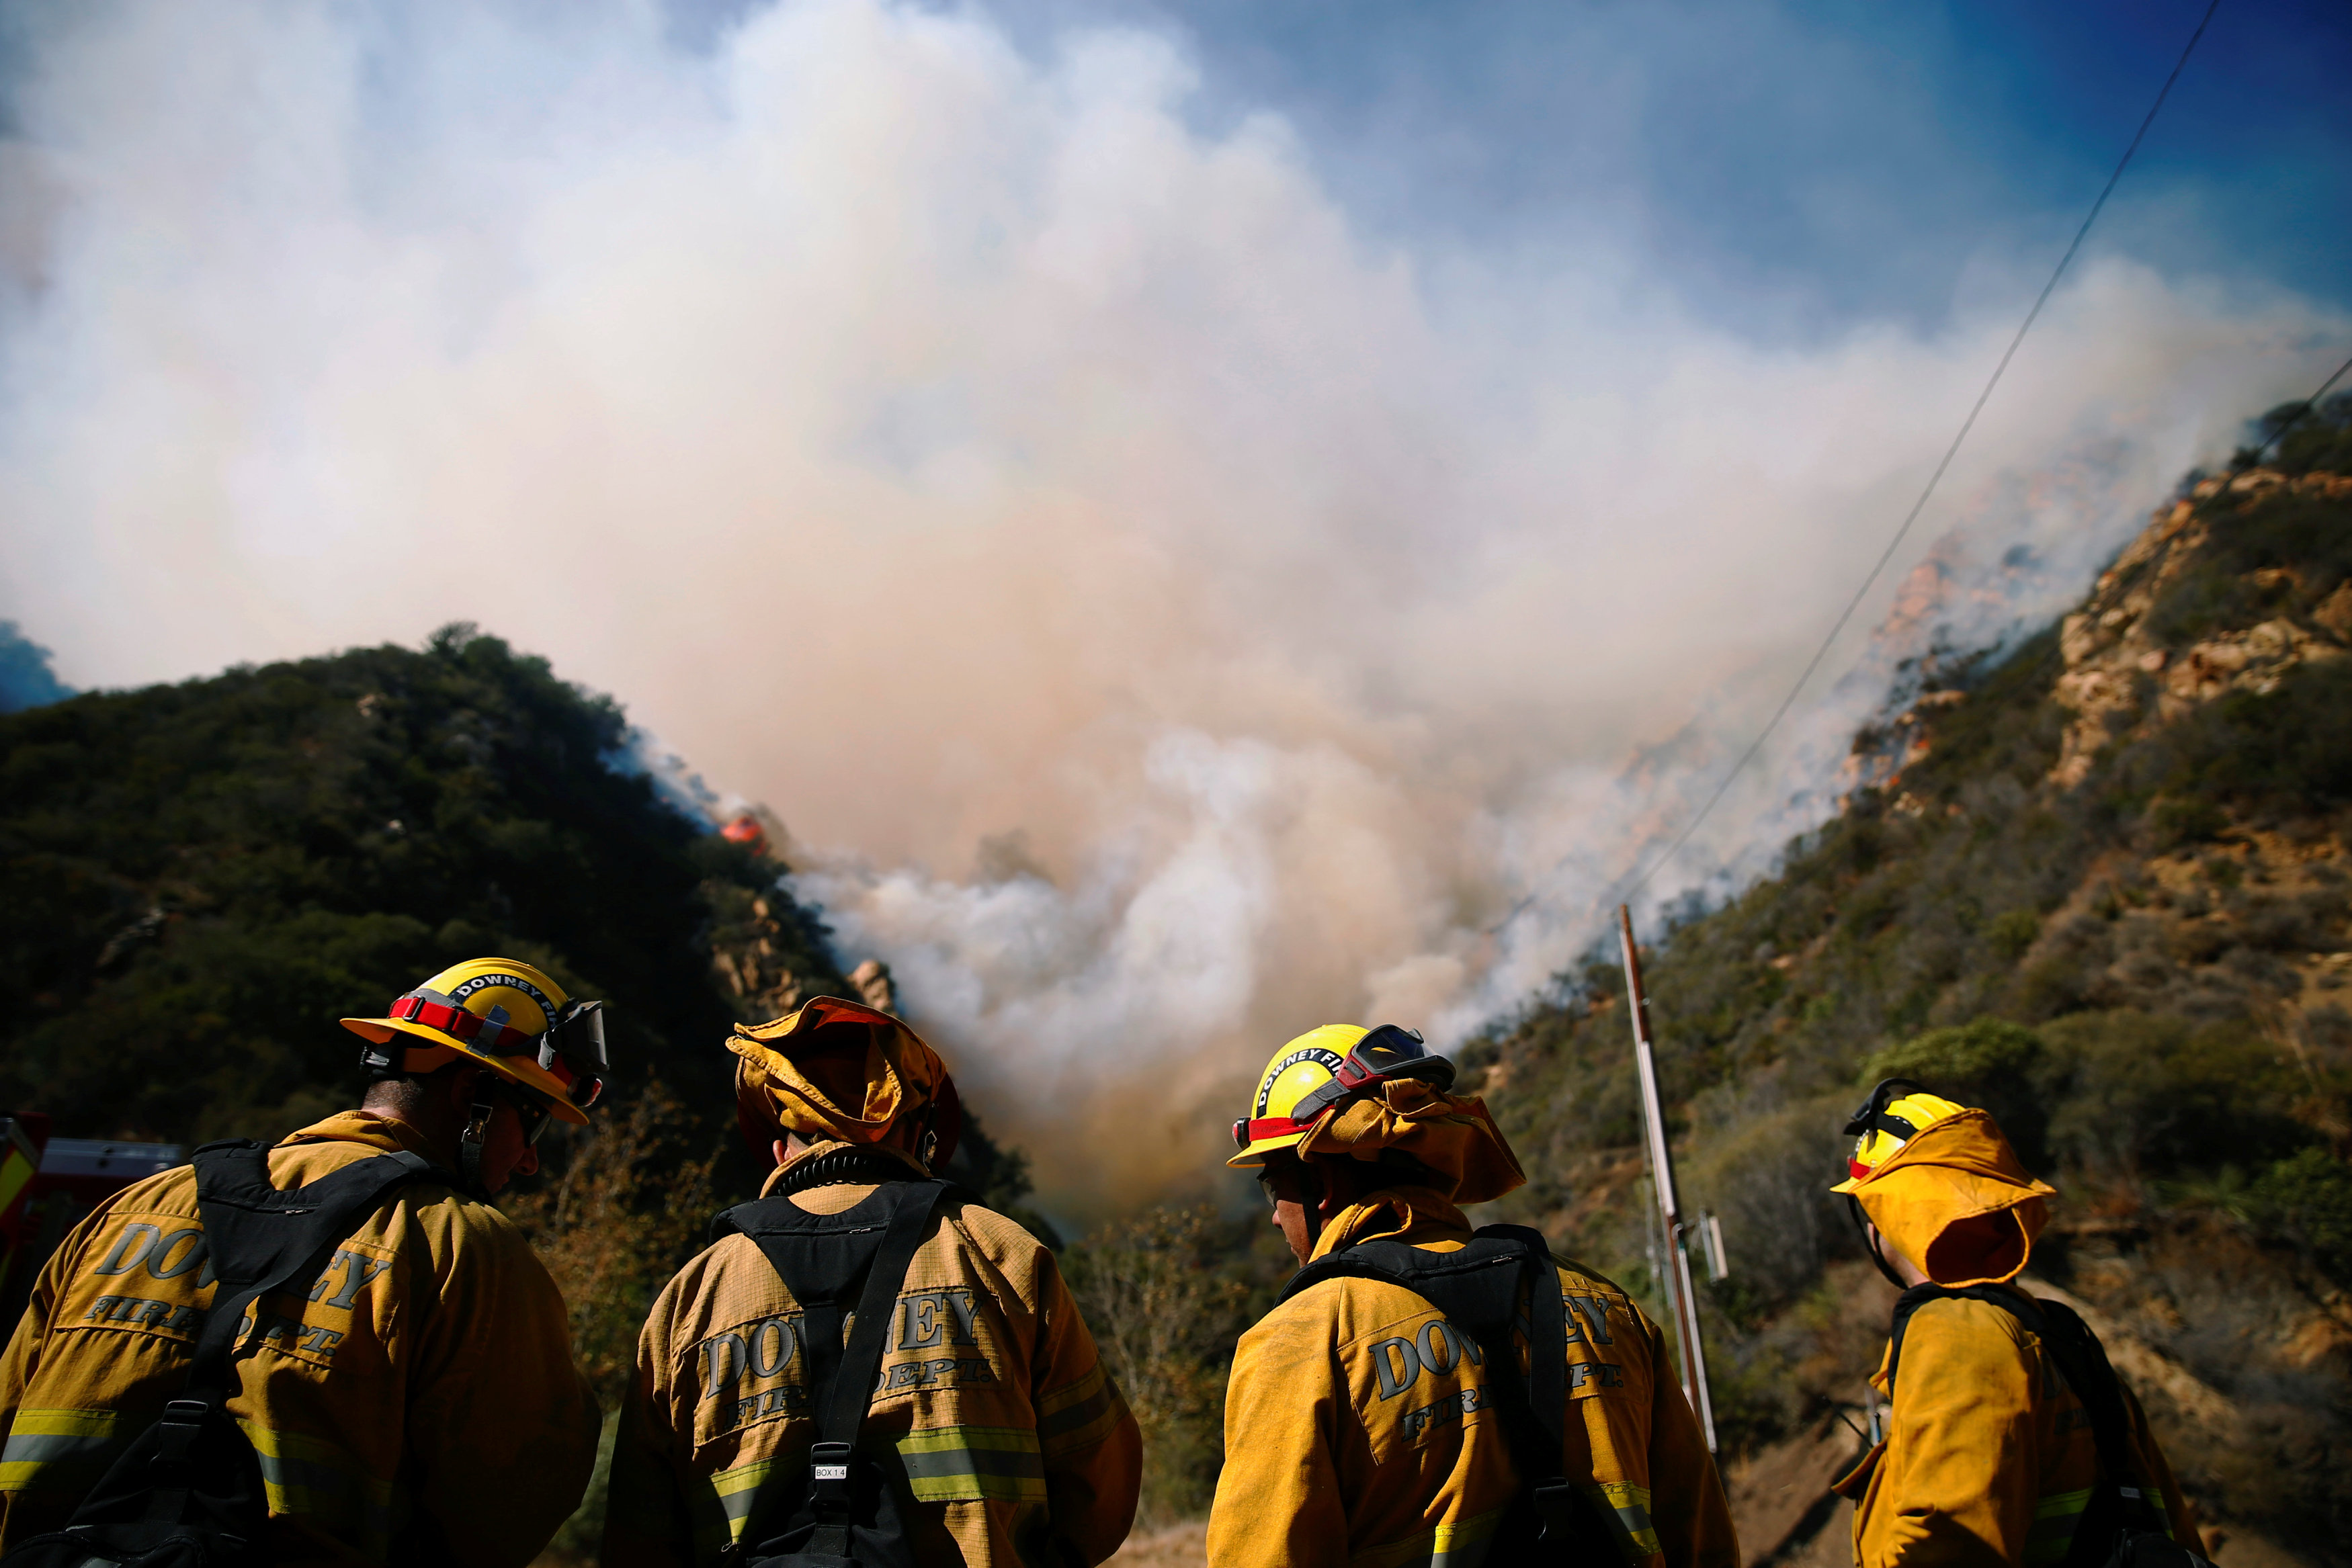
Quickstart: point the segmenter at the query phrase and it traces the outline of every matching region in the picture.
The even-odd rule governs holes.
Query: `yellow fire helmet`
[[[1850,1119],[1843,1131],[1860,1135],[1849,1160],[1849,1181],[1832,1190],[1848,1193],[1854,1184],[1867,1178],[1921,1131],[1966,1109],[1960,1104],[1936,1095],[1906,1080],[1890,1079],[1878,1085],[1870,1101]]]
[[[1291,1040],[1276,1052],[1259,1079],[1249,1116],[1235,1120],[1233,1131],[1239,1152],[1226,1162],[1230,1167],[1245,1168],[1263,1165],[1267,1153],[1296,1146],[1325,1114],[1351,1094],[1393,1078],[1423,1079],[1441,1092],[1451,1084],[1455,1071],[1448,1058],[1429,1053],[1419,1033],[1389,1024],[1371,1029],[1354,1025],[1326,1024]]]
[[[2026,1171],[1993,1119],[1985,1110],[1959,1105],[1905,1079],[1882,1081],[1844,1128],[1861,1139],[1849,1163],[1850,1178],[1832,1190],[1846,1195],[1858,1229],[1866,1219],[1890,1245],[1934,1283],[1953,1288],[2012,1280],[2026,1265],[2056,1191]],[[1864,1231],[1865,1244],[1892,1283],[1905,1283]]]
[[[463,1055],[547,1101],[554,1115],[572,1124],[585,1124],[587,1110],[599,1099],[607,1071],[601,1001],[573,1001],[550,977],[531,965],[503,957],[484,957],[455,964],[394,1000],[383,1019],[343,1019],[342,1025],[381,1049],[408,1036],[398,1050],[373,1050],[362,1059],[371,1066],[409,1072],[430,1071]]]

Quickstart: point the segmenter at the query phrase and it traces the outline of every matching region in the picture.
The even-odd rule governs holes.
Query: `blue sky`
[[[1935,321],[1965,295],[1970,267],[1990,253],[2055,260],[2203,12],[2202,0],[2092,0],[2088,3],[1580,4],[1524,0],[1440,5],[1323,0],[1013,0],[998,9],[1034,48],[1072,26],[1121,16],[1181,33],[1201,60],[1204,112],[1272,107],[1290,120],[1360,220],[1375,231],[1417,237],[1448,229],[1478,245],[1564,243],[1585,223],[1629,224],[1696,307],[1756,334],[1805,333],[1868,315]],[[2098,230],[2092,250],[2124,251],[2158,267],[2287,287],[2337,303],[2352,298],[2352,7],[2298,0],[2225,0]]]

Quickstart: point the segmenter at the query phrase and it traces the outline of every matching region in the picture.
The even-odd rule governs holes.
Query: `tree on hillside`
[[[377,1014],[393,998],[457,957],[501,953],[540,963],[569,988],[611,999],[616,1064],[623,1081],[657,1068],[684,1088],[717,1094],[726,1064],[714,1047],[734,1019],[712,983],[705,937],[718,897],[753,887],[789,910],[781,933],[801,971],[839,985],[816,920],[770,888],[782,867],[716,837],[660,802],[646,780],[611,766],[627,740],[619,707],[557,679],[543,662],[462,626],[445,629],[421,652],[383,646],[135,692],[96,694],[0,719],[0,1000],[6,1004],[0,1098],[49,1111],[62,1130],[187,1138],[277,1129],[355,1091],[352,1040],[335,1020]]]

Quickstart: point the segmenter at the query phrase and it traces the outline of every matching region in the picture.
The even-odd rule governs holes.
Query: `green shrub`
[[[2272,693],[2233,692],[2186,716],[2146,744],[2150,758],[2169,758],[2162,788],[2180,801],[2231,802],[2275,820],[2352,802],[2352,659],[2333,659],[2295,666]]]
[[[2249,1206],[2255,1218],[2294,1241],[2318,1268],[2340,1283],[2352,1285],[2352,1168],[2326,1150],[2314,1146],[2277,1163],[2252,1185]]]
[[[1983,934],[1987,946],[2000,958],[2012,963],[2021,958],[2039,936],[2042,924],[2037,913],[2030,909],[2013,909],[2001,914],[1984,927]]]
[[[1879,1052],[1869,1061],[1862,1078],[1870,1084],[1887,1077],[1912,1078],[1946,1098],[1988,1110],[2028,1167],[2040,1168],[2047,1160],[2048,1106],[2037,1079],[2046,1052],[2042,1038],[2032,1030],[2007,1020],[1984,1016],[1963,1025],[1930,1030]]]
[[[568,988],[609,999],[617,1092],[659,1064],[696,1106],[727,1104],[725,1060],[710,1049],[736,1017],[709,973],[713,889],[758,890],[777,914],[778,965],[830,989],[837,984],[821,924],[772,886],[782,867],[700,830],[617,762],[629,731],[618,706],[556,678],[546,664],[466,627],[448,627],[422,652],[384,646],[131,692],[91,694],[0,718],[0,1100],[50,1113],[61,1134],[177,1139],[278,1131],[299,1108],[357,1093],[357,1042],[336,1019],[372,1013],[446,963],[488,951],[539,962]]]
[[[1844,1221],[1840,1201],[1828,1189],[1844,1175],[1835,1131],[1851,1107],[1843,1096],[1826,1096],[1797,1104],[1750,1123],[1728,1136],[1711,1138],[1699,1145],[1681,1173],[1693,1207],[1717,1214],[1742,1316],[1759,1316],[1793,1300],[1810,1288],[1823,1265],[1840,1248]]]
[[[2042,1032],[2050,1052],[2038,1076],[2053,1107],[2047,1135],[2059,1160],[2108,1176],[2128,1178],[2278,1159],[2308,1141],[2309,1134],[2292,1114],[2301,1087],[2270,1040],[2244,1020],[2199,1025],[2189,1019],[2121,1009],[2073,1015],[2045,1025]]]

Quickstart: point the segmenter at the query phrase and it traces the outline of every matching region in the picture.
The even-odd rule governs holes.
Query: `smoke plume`
[[[1696,803],[1786,687],[1948,441],[2047,259],[1987,256],[1962,308],[1933,331],[1866,321],[1802,345],[1752,342],[1687,312],[1632,241],[1529,255],[1363,233],[1275,111],[1202,122],[1187,54],[1150,29],[1075,30],[1026,55],[983,12],[861,0],[786,0],[688,49],[649,5],[326,7],[123,1],[40,14],[1,157],[0,601],[81,685],[131,683],[476,621],[623,700],[702,772],[783,815],[804,893],[824,902],[849,959],[880,955],[994,1124],[1030,1149],[1051,1201],[1078,1217],[1210,1168],[1257,1063],[1290,1034],[1337,1019],[1424,1023],[1450,1040],[1542,984],[1597,930],[1596,900]],[[2060,292],[1864,626],[1938,537],[1957,576],[1938,623],[1996,637],[2074,591],[2172,479],[2254,408],[2301,390],[2336,323],[2293,298],[2249,298],[2105,255]],[[1828,804],[1844,732],[1885,696],[1875,679],[1822,687],[1644,900],[1749,873]]]

